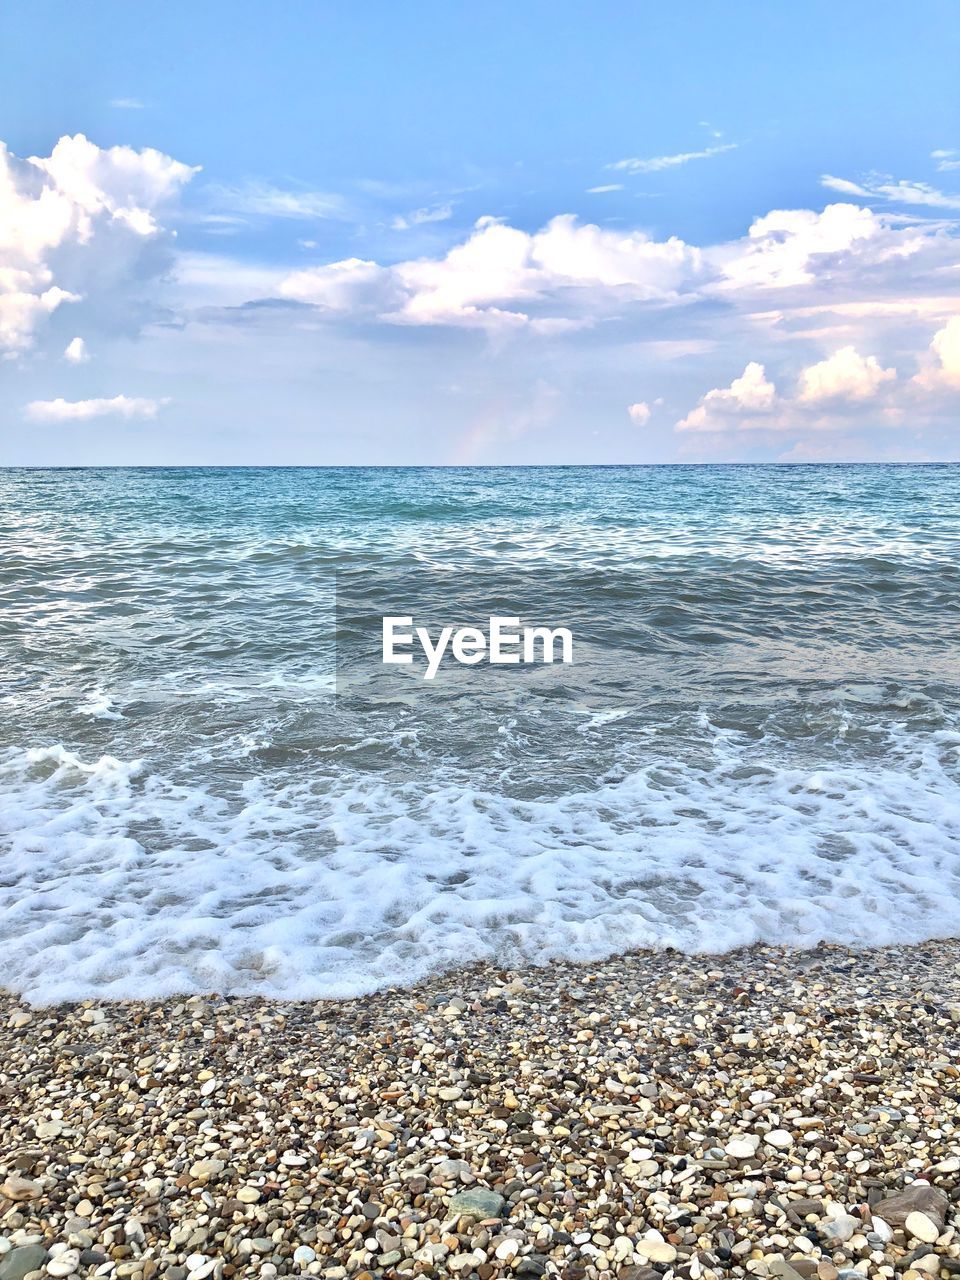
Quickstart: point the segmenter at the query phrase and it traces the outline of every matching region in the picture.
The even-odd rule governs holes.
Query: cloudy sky
[[[339,3],[231,0],[145,5],[6,0],[0,16],[0,464],[631,462],[742,460],[939,460],[960,458],[960,17],[955,0],[778,4],[749,0],[730,5],[514,0]]]

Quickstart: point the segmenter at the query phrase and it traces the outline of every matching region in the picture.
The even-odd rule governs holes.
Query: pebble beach
[[[546,1275],[572,1280],[713,1280],[732,1275],[833,1280],[960,1275],[960,944],[953,941],[879,950],[751,948],[721,957],[639,952],[589,967],[562,964],[517,972],[478,967],[350,1001],[294,1002],[210,997],[33,1008],[7,995],[0,1007],[0,1280],[41,1280],[46,1276],[114,1276],[136,1280],[308,1275],[334,1280],[455,1275],[467,1280]]]

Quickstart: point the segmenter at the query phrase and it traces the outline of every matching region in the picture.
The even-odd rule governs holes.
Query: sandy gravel
[[[290,1003],[212,998],[34,1009],[0,996],[0,1280],[69,1275],[202,1280],[208,1276],[520,1276],[559,1275],[569,1280],[798,1276],[823,1280],[960,1275],[960,943],[857,953],[830,946],[812,954],[757,948],[720,958],[638,954],[586,968],[570,965],[513,973],[478,968],[351,1002]]]

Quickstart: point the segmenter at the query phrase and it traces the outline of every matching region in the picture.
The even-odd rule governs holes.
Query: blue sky
[[[69,4],[31,1],[3,6],[0,135],[7,148],[0,222],[0,463],[535,462],[956,457],[960,380],[960,92],[960,11],[945,0],[911,5],[841,4],[439,4]]]

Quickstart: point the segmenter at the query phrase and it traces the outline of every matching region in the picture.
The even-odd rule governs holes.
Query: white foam
[[[356,771],[274,786],[252,780],[227,796],[175,782],[141,761],[105,756],[87,761],[62,747],[6,751],[0,758],[0,840],[5,848],[0,887],[0,970],[8,987],[39,1003],[91,997],[161,996],[184,992],[258,993],[287,997],[349,996],[476,960],[546,963],[559,957],[592,960],[642,946],[716,952],[759,941],[810,946],[823,939],[858,945],[917,941],[956,932],[960,911],[960,794],[956,774],[960,736],[946,729],[921,735],[894,729],[885,754],[869,767],[785,768],[760,746],[708,724],[713,754],[699,766],[665,758],[598,786],[554,799],[520,799],[472,787],[439,769],[401,784]]]
[[[92,691],[81,704],[76,707],[75,714],[101,720],[118,720],[123,718],[122,713],[116,710],[113,699],[99,688]]]

